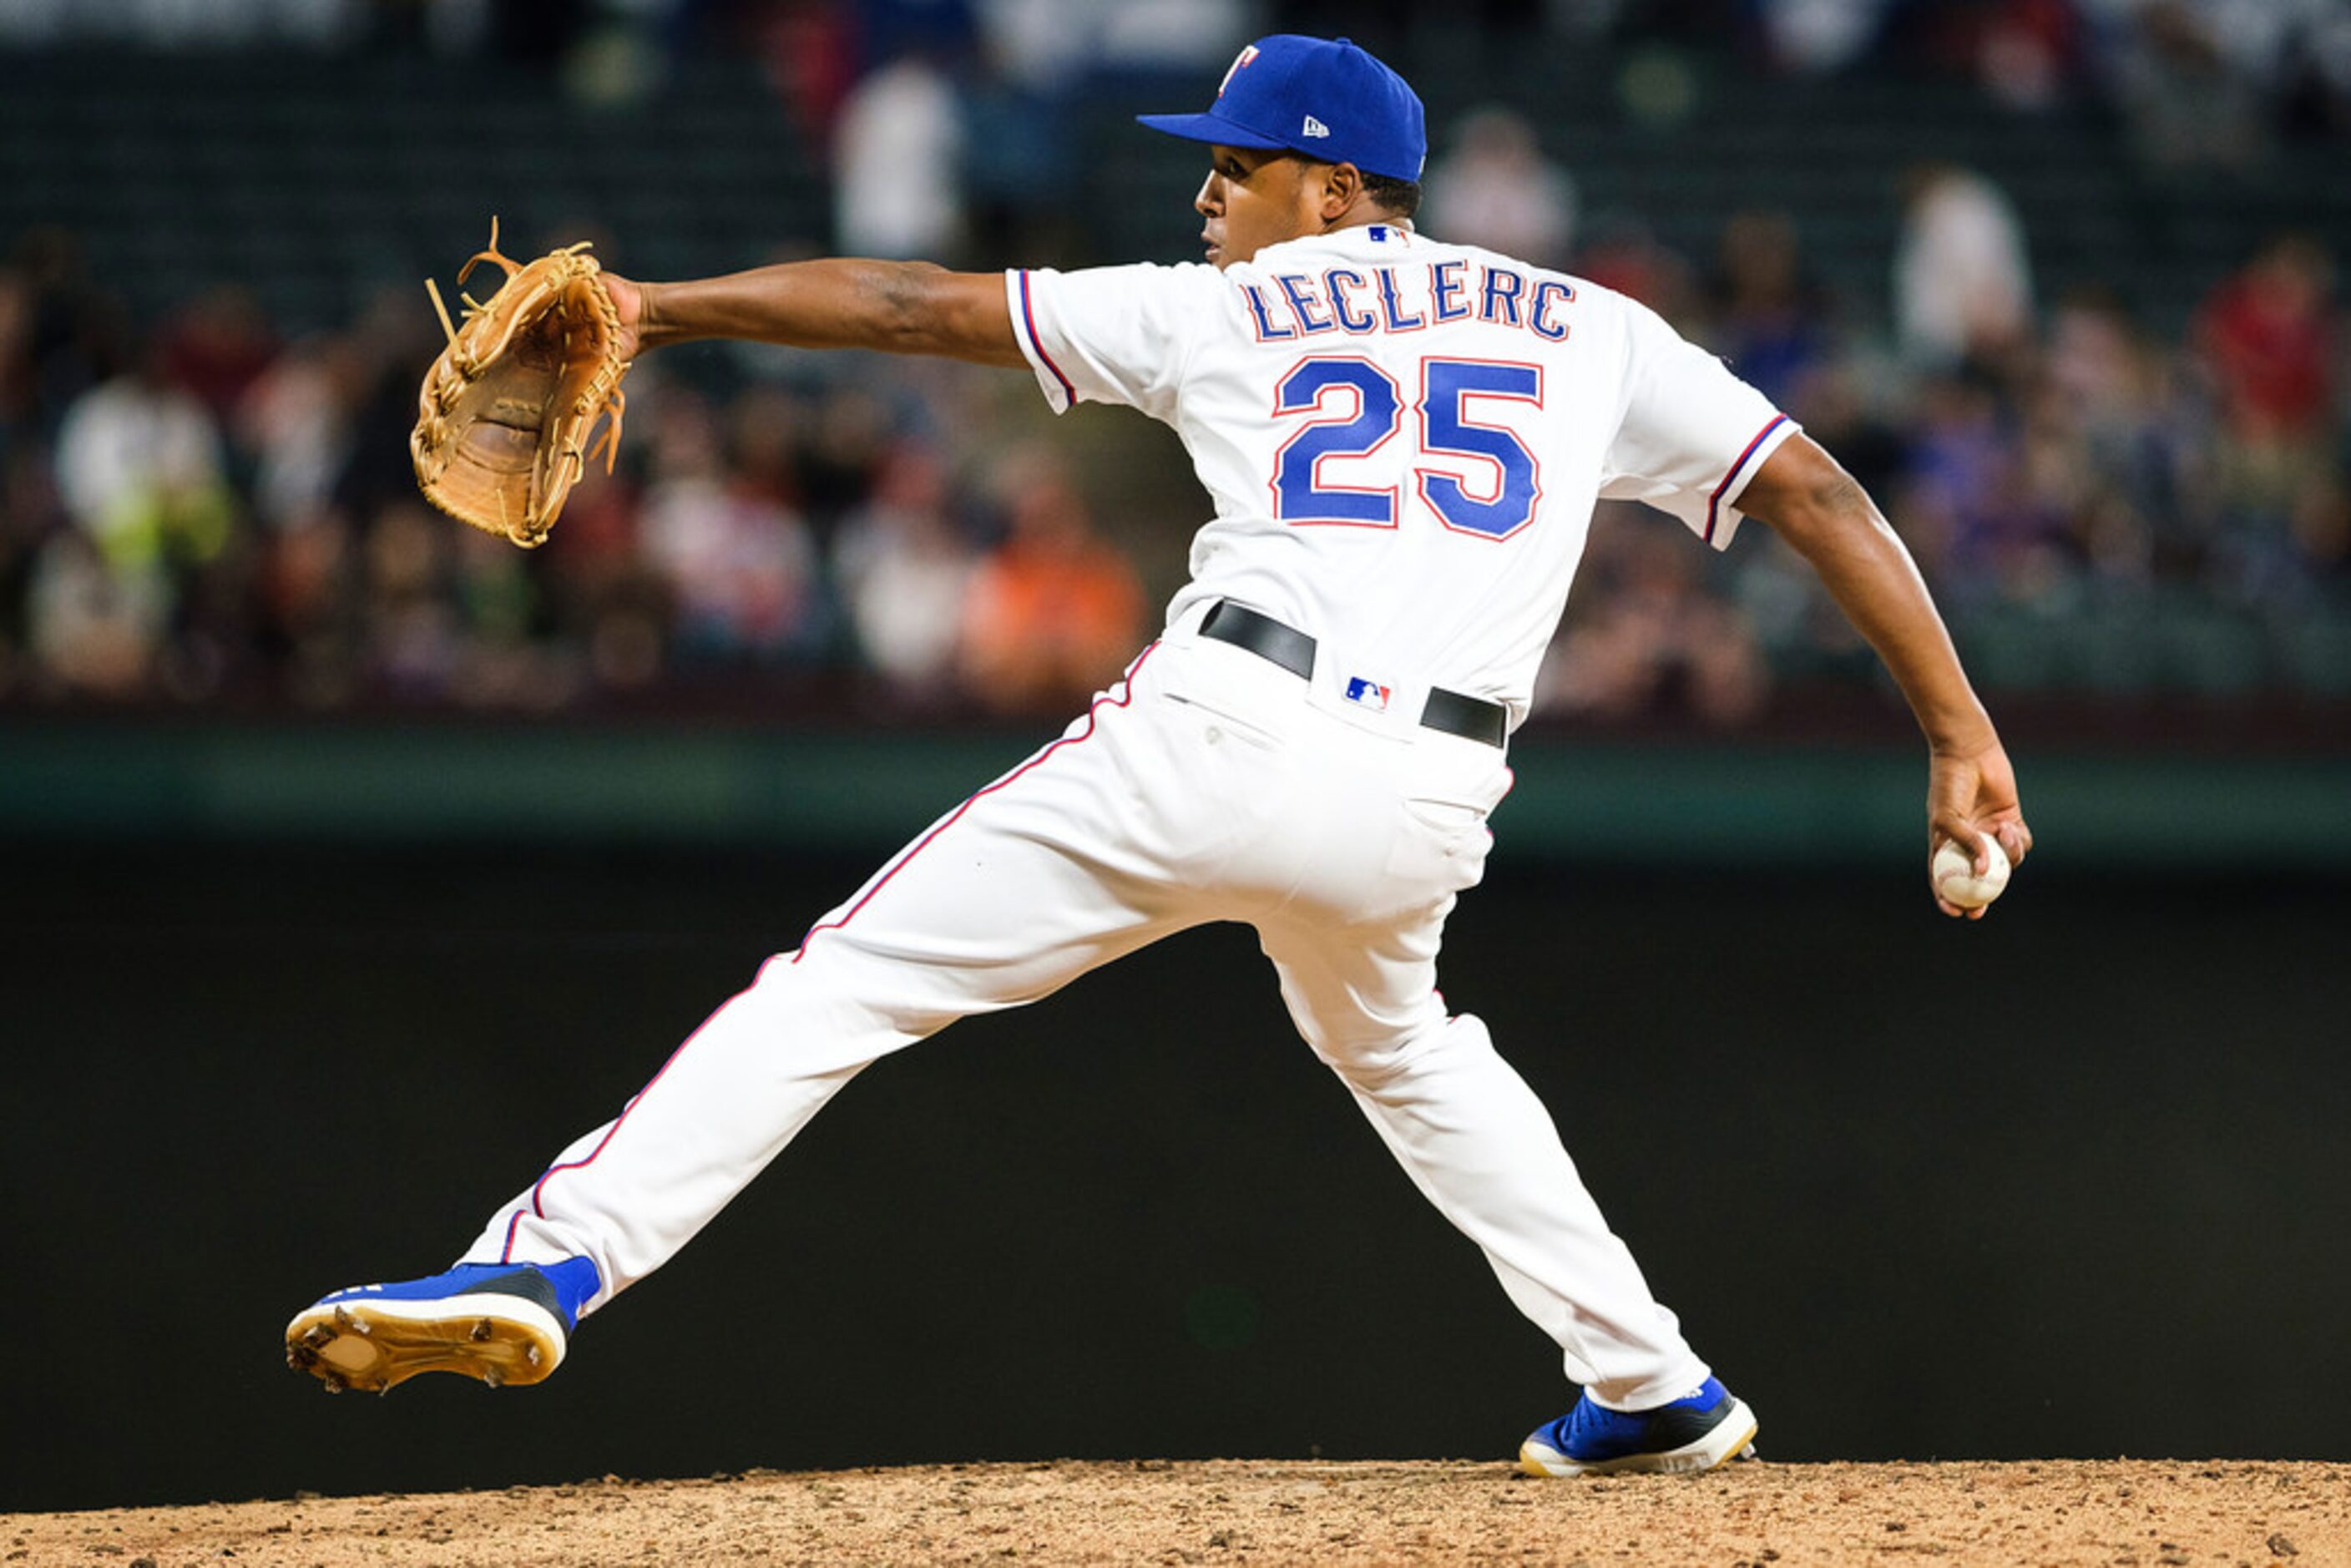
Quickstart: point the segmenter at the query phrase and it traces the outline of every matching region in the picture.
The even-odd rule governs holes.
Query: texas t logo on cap
[[[1259,50],[1257,45],[1252,44],[1244,47],[1228,70],[1217,89],[1217,96],[1221,98],[1235,74],[1249,65],[1258,57]]]

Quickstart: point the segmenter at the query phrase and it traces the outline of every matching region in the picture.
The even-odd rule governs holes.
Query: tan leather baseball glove
[[[611,413],[600,445],[611,471],[625,402],[619,385],[632,362],[621,357],[617,309],[584,241],[522,265],[499,253],[494,217],[489,247],[472,257],[458,275],[458,284],[484,259],[496,263],[507,277],[485,303],[460,295],[466,308],[462,327],[453,325],[434,285],[427,285],[450,341],[420,388],[420,416],[410,441],[417,480],[430,503],[463,521],[532,549],[545,541],[571,488],[594,454],[586,444],[599,420]]]

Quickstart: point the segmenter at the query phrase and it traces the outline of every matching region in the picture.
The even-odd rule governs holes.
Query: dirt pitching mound
[[[0,1562],[141,1568],[269,1564],[523,1567],[652,1563],[1392,1563],[1519,1560],[1562,1563],[1821,1564],[1938,1562],[1996,1564],[2351,1564],[2351,1464],[2231,1461],[1738,1465],[1705,1477],[1531,1480],[1495,1462],[1143,1462],[964,1465],[815,1473],[758,1472],[699,1481],[594,1483],[449,1495],[360,1497],[0,1517]]]

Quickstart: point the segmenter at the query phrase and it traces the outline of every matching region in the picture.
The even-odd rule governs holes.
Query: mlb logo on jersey
[[[1377,684],[1360,676],[1349,678],[1344,693],[1346,701],[1376,712],[1386,712],[1393,690],[1389,685]]]

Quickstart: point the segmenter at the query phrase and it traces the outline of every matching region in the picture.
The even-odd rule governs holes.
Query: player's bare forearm
[[[1740,499],[1740,509],[1763,520],[1809,562],[1852,623],[1876,650],[1907,698],[1933,749],[1965,754],[1997,742],[1994,726],[1968,682],[1946,628],[1908,552],[1862,487],[1816,444],[1802,434],[1789,440],[1769,459]]]
[[[1911,556],[1863,488],[1818,444],[1798,434],[1773,454],[1740,498],[1740,509],[1765,521],[1812,566],[1848,619],[1878,653],[1907,699],[1928,740],[1931,755],[1928,807],[1930,843],[1948,838],[1970,852],[1980,868],[1988,858],[1975,834],[1993,834],[2012,862],[2022,862],[2032,841],[2021,811],[2013,773],[1991,720],[1971,687],[1942,621]],[[1944,903],[1945,913],[1980,917],[1982,910],[1964,911]]]
[[[935,356],[1014,368],[1026,364],[1012,327],[1002,275],[951,272],[928,263],[831,258],[778,265],[712,278],[649,284],[608,277],[632,352],[700,339],[730,338],[810,349],[854,348]]]

